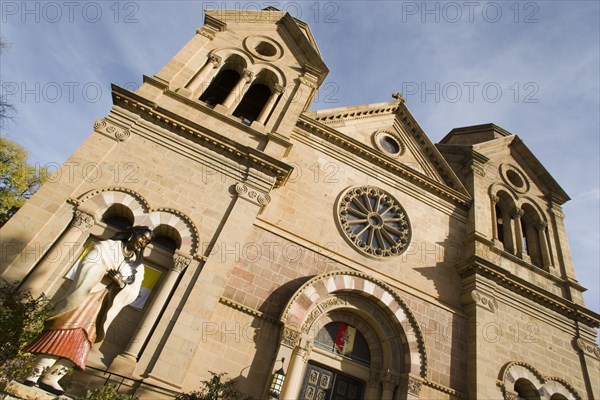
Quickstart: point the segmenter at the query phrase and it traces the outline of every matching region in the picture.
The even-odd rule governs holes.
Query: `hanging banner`
[[[336,347],[339,353],[343,355],[349,354],[353,351],[354,342],[356,334],[356,328],[355,328],[344,323],[339,323],[338,330],[335,342]]]

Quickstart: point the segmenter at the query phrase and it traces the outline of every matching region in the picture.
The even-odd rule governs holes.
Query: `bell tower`
[[[233,140],[238,141],[277,157],[285,155],[290,146],[286,142],[296,121],[301,113],[308,110],[317,91],[328,72],[308,25],[270,6],[261,12],[244,12],[223,10],[205,11],[205,25],[197,31],[195,37],[154,77],[144,77],[144,82],[137,94],[205,126],[213,128]]]

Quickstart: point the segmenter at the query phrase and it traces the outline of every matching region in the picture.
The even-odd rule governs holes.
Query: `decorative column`
[[[237,83],[233,89],[228,95],[222,105],[228,110],[232,110],[232,106],[240,102],[243,97],[245,90],[246,85],[252,81],[254,74],[250,71],[244,68],[242,75]]]
[[[380,380],[382,384],[382,395],[381,400],[393,400],[393,395],[395,390],[399,383],[399,376],[390,372],[388,369],[382,376]]]
[[[304,367],[310,356],[312,349],[312,342],[305,340],[304,347],[298,346],[294,349],[288,370],[286,381],[280,395],[280,399],[292,399],[297,397],[302,384]]]
[[[261,124],[265,124],[268,117],[273,109],[273,108],[278,97],[283,93],[285,88],[279,84],[275,84],[272,92],[268,100],[258,116],[256,121]]]
[[[89,229],[94,223],[94,219],[92,215],[76,210],[75,214],[70,226],[46,253],[42,260],[32,273],[25,281],[20,288],[22,290],[29,290],[34,299],[43,293],[48,293],[54,281],[58,276],[52,276],[58,274],[63,270],[66,265],[71,266],[76,260],[84,243],[88,236]]]
[[[516,256],[522,258],[524,253],[523,240],[522,228],[521,223],[521,218],[524,214],[523,210],[519,208],[515,208],[512,213],[512,217],[514,221],[514,235],[516,243]]]
[[[547,222],[543,221],[539,221],[534,224],[535,229],[537,229],[538,236],[539,240],[541,257],[542,257],[542,262],[544,269],[548,271],[552,267],[551,262],[547,236],[546,233]]]
[[[161,285],[150,307],[139,324],[137,331],[131,339],[123,355],[133,360],[137,359],[142,348],[147,339],[153,325],[154,325],[167,301],[168,298],[174,289],[180,275],[191,263],[191,259],[181,255],[174,255],[173,264],[168,273],[165,280]]]
[[[496,211],[496,206],[500,199],[499,197],[494,195],[490,195],[491,203],[492,228],[492,238],[495,243],[499,242],[499,236],[498,229],[497,224],[498,226]]]
[[[184,89],[191,95],[196,91],[205,80],[209,73],[214,69],[218,68],[221,62],[221,57],[213,54],[209,54],[206,62],[203,66],[193,77],[187,84]]]

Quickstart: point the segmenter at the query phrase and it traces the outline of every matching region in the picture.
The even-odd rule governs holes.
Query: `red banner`
[[[356,328],[355,328],[344,323],[339,323],[338,330],[336,338],[335,343],[337,349],[340,354],[345,355],[351,353],[353,349],[356,332]]]

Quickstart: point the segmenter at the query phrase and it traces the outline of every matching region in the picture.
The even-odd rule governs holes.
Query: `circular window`
[[[265,42],[261,42],[255,47],[255,51],[259,54],[267,57],[271,57],[277,54],[277,50],[276,49],[272,44]]]
[[[525,185],[524,182],[517,172],[511,169],[509,169],[506,173],[507,178],[509,182],[518,188],[522,188]]]
[[[261,35],[253,35],[245,38],[243,42],[245,49],[255,57],[267,61],[274,61],[282,57],[284,53],[282,46],[278,42],[267,36]]]
[[[502,178],[506,183],[518,193],[526,193],[529,189],[529,183],[526,177],[523,172],[513,165],[509,164],[500,164],[500,173]]]
[[[378,131],[373,134],[373,141],[376,147],[382,152],[389,156],[398,157],[404,153],[404,147],[399,137],[391,132],[383,131]]]
[[[338,222],[348,241],[360,252],[367,256],[378,258],[386,258],[400,255],[406,248],[410,242],[411,232],[408,216],[399,202],[388,193],[375,187],[365,186],[352,188],[342,193],[338,201],[336,212]]]

